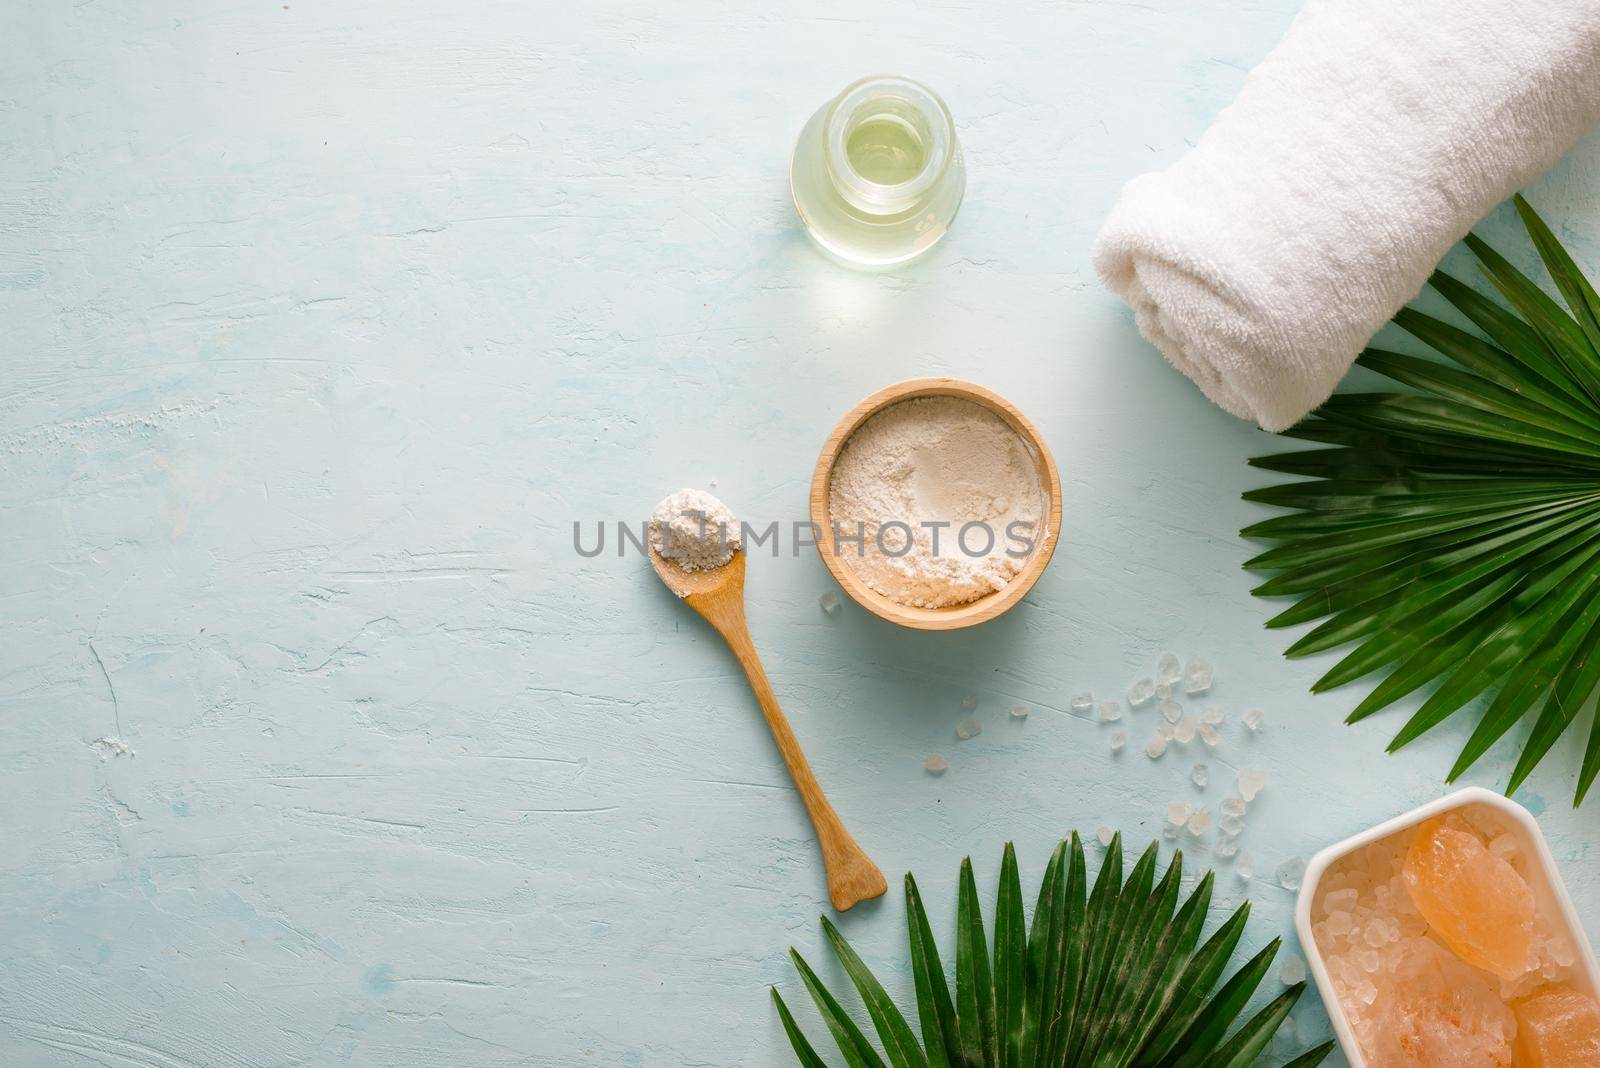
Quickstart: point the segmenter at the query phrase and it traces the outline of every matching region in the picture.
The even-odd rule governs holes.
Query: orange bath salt
[[[1531,888],[1510,863],[1490,852],[1475,834],[1447,827],[1440,819],[1423,823],[1407,854],[1402,874],[1415,904],[1436,935],[1463,960],[1509,981],[1526,974],[1533,962],[1532,944],[1536,906]]]
[[[1545,988],[1513,1004],[1518,1026],[1514,1065],[1518,1068],[1565,1068],[1569,1066],[1600,1065],[1600,1008],[1592,998],[1568,985],[1562,984]]]

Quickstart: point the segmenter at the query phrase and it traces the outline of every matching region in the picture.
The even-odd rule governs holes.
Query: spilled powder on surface
[[[1025,440],[998,415],[981,405],[961,398],[938,396],[901,401],[872,416],[853,433],[839,453],[831,475],[829,497],[831,520],[843,538],[865,535],[863,544],[840,540],[835,552],[869,587],[901,604],[932,609],[964,604],[1001,589],[1023,569],[1028,555],[1021,540],[1007,537],[1012,530],[1036,545],[1043,540],[1046,500],[1037,459]],[[965,523],[983,523],[994,536],[976,527],[969,532],[964,552],[958,534]],[[937,530],[923,525],[949,524]]]

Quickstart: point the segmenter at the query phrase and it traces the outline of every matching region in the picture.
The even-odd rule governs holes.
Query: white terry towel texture
[[[1194,148],[1166,170],[1139,176],[1127,184],[1096,241],[1095,266],[1105,284],[1134,308],[1140,331],[1217,404],[1270,430],[1286,429],[1327,398],[1370,338],[1403,304],[1415,297],[1444,253],[1497,204],[1553,164],[1572,143],[1600,120],[1600,0],[1310,0],[1276,48],[1248,76],[1236,101],[1219,115]]]

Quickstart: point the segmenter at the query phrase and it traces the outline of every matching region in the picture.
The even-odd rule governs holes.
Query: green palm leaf
[[[1245,493],[1245,499],[1291,511],[1249,526],[1241,534],[1274,544],[1244,565],[1271,574],[1253,593],[1297,599],[1267,624],[1280,627],[1323,621],[1288,648],[1288,656],[1303,656],[1353,644],[1352,650],[1311,687],[1318,693],[1378,673],[1382,679],[1349,717],[1358,722],[1418,690],[1433,689],[1390,746],[1397,750],[1483,698],[1479,721],[1448,778],[1453,782],[1525,719],[1533,722],[1507,789],[1515,790],[1573,724],[1592,724],[1574,803],[1580,805],[1600,774],[1600,713],[1591,701],[1600,683],[1600,296],[1530,205],[1518,195],[1515,206],[1560,298],[1560,302],[1475,236],[1465,240],[1504,304],[1439,271],[1428,284],[1467,320],[1467,329],[1407,307],[1393,321],[1441,357],[1436,360],[1370,348],[1357,362],[1410,392],[1339,394],[1285,435],[1327,447],[1254,458],[1250,464],[1302,479]]]
[[[914,879],[906,875],[905,904],[921,1041],[871,972],[830,921],[822,918],[823,933],[866,1010],[888,1062],[796,951],[790,950],[797,969],[848,1068],[944,1068],[1242,1068],[1254,1064],[1303,993],[1304,983],[1291,987],[1242,1024],[1235,1025],[1263,983],[1279,945],[1276,940],[1219,987],[1218,982],[1239,942],[1249,910],[1247,902],[1197,951],[1211,898],[1214,878],[1208,873],[1180,905],[1181,852],[1158,879],[1157,847],[1152,843],[1123,880],[1121,836],[1114,839],[1091,890],[1082,843],[1076,834],[1055,850],[1044,874],[1030,924],[1024,916],[1020,873],[1012,846],[1004,847],[991,958],[969,860],[963,862],[958,894],[956,992],[953,999]],[[825,1065],[774,988],[772,997],[799,1062],[807,1068]],[[1334,1047],[1329,1042],[1296,1058],[1289,1068],[1314,1068]]]

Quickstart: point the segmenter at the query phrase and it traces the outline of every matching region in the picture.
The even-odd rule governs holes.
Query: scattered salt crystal
[[[1277,880],[1282,887],[1289,890],[1297,890],[1300,886],[1304,876],[1306,868],[1305,862],[1302,858],[1296,857],[1282,863],[1276,871]]]
[[[1119,721],[1122,717],[1121,703],[1111,700],[1099,702],[1098,709],[1099,722],[1106,723]]]
[[[1216,748],[1220,743],[1220,735],[1214,726],[1208,723],[1202,723],[1198,729],[1199,736],[1208,748]]]
[[[1216,726],[1223,724],[1226,719],[1226,712],[1221,706],[1215,705],[1205,706],[1202,718],[1203,722],[1209,725]]]
[[[1168,740],[1158,735],[1149,741],[1145,749],[1146,755],[1152,760],[1160,759],[1165,753],[1168,747]]]
[[[1187,825],[1191,834],[1199,836],[1205,833],[1211,825],[1211,815],[1203,808],[1196,811],[1190,818]]]
[[[1184,670],[1183,679],[1183,689],[1186,694],[1193,695],[1207,693],[1211,687],[1213,679],[1213,670],[1211,664],[1205,658],[1196,656],[1190,659]]]
[[[1239,846],[1236,840],[1230,837],[1224,837],[1216,843],[1215,852],[1218,857],[1225,858],[1229,858],[1235,856],[1238,852]]]
[[[1174,728],[1174,738],[1181,743],[1188,744],[1194,740],[1198,726],[1193,717],[1184,716],[1176,724]]]
[[[1162,837],[1167,840],[1176,840],[1178,836],[1179,831],[1178,827],[1169,823],[1163,826],[1162,833]]]
[[[1240,852],[1235,867],[1236,874],[1240,879],[1249,881],[1254,875],[1254,861],[1252,855],[1246,852]]]
[[[1170,699],[1173,693],[1173,689],[1171,685],[1166,683],[1157,684],[1156,691],[1156,696],[1159,701],[1165,701]]]
[[[1225,814],[1219,817],[1218,824],[1220,831],[1225,835],[1232,837],[1241,834],[1244,828],[1243,820],[1237,816]]]
[[[1304,981],[1306,977],[1306,972],[1303,960],[1296,954],[1290,953],[1283,961],[1279,971],[1280,980],[1285,984],[1292,986]]]
[[[1069,707],[1074,714],[1087,715],[1093,707],[1093,698],[1090,692],[1081,692],[1071,696]]]
[[[1114,837],[1114,829],[1107,825],[1102,825],[1097,829],[1096,836],[1102,846],[1109,847]]]
[[[967,694],[962,698],[961,707],[963,711],[974,711],[978,706],[978,699],[976,695],[972,694]]]
[[[1150,678],[1146,677],[1138,680],[1128,689],[1127,696],[1130,706],[1136,709],[1145,706],[1155,697],[1155,684]]]
[[[1203,762],[1195,764],[1191,772],[1191,778],[1197,787],[1203,789],[1207,786],[1209,779],[1209,766]]]
[[[1243,723],[1250,732],[1255,733],[1259,732],[1262,728],[1264,723],[1264,714],[1260,708],[1252,708],[1246,712],[1243,718]]]
[[[968,740],[977,736],[982,733],[982,727],[977,719],[969,717],[960,721],[956,728],[956,736],[962,740]]]
[[[1157,732],[1158,736],[1167,741],[1172,741],[1175,736],[1175,731],[1172,725],[1163,720],[1157,723]]]
[[[1171,652],[1164,652],[1159,657],[1156,669],[1156,679],[1158,683],[1169,685],[1178,681],[1181,676],[1181,670],[1179,658]]]
[[[1027,718],[1029,714],[1029,709],[1021,704],[1010,708],[1009,713],[1012,718],[1019,720]]]
[[[1159,710],[1164,718],[1169,722],[1175,724],[1182,718],[1182,706],[1176,702],[1166,698],[1159,704]]]
[[[935,754],[927,757],[924,764],[925,769],[929,774],[937,776],[942,774],[949,769],[949,762],[942,756]]]
[[[1267,774],[1263,771],[1245,768],[1238,771],[1238,786],[1241,796],[1246,803],[1254,801],[1267,783]]]
[[[1229,797],[1224,799],[1220,805],[1221,811],[1226,815],[1243,817],[1247,808],[1246,804],[1242,799]]]
[[[1110,747],[1113,752],[1119,752],[1124,749],[1128,740],[1127,732],[1119,731],[1113,734],[1110,739]]]
[[[1167,816],[1170,823],[1180,827],[1186,823],[1195,810],[1193,805],[1187,802],[1176,801],[1169,804]]]
[[[820,595],[819,604],[822,610],[829,615],[837,614],[841,607],[841,600],[835,591],[829,590]]]

